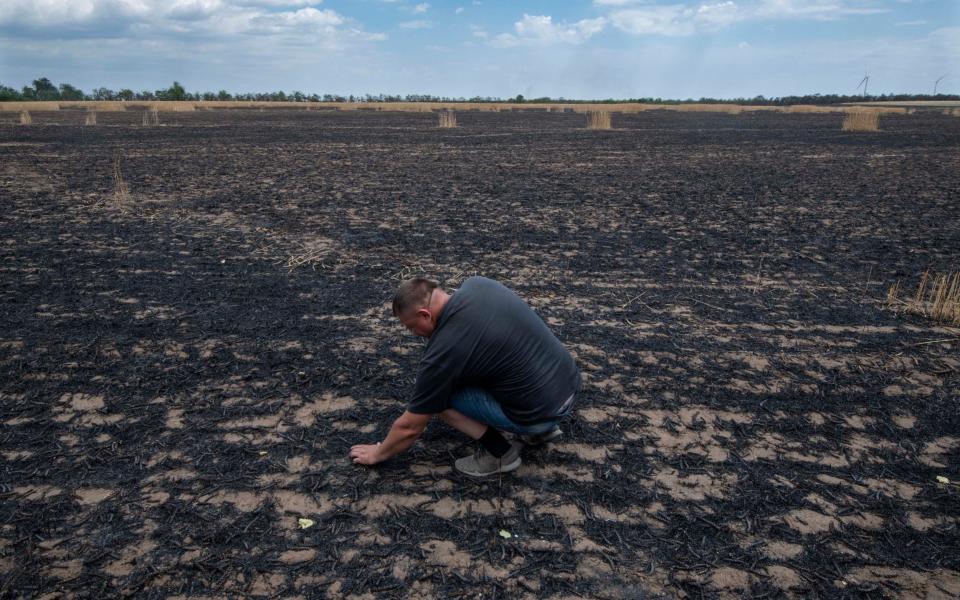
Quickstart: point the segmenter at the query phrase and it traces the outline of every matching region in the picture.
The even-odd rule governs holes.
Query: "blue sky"
[[[960,0],[601,0],[508,2],[489,0],[432,1],[400,0],[0,0],[0,83],[17,88],[42,75],[89,91],[94,87],[158,89],[177,79],[192,91],[227,89],[236,92],[299,90],[310,93],[425,93],[449,96],[548,96],[573,98],[640,97],[682,98],[775,96],[812,93],[852,93],[865,73],[870,73],[870,93],[929,93],[938,77],[942,93],[960,93]]]

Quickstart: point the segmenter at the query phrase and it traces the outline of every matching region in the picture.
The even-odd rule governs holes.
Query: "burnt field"
[[[26,127],[0,112],[0,465],[0,596],[5,597],[541,597],[954,597],[960,593],[960,486],[960,460],[960,330],[885,307],[887,288],[899,279],[910,290],[924,271],[956,271],[960,254],[960,119],[933,112],[883,117],[877,133],[841,133],[840,115],[652,112],[613,116],[613,131],[585,131],[583,114],[458,113],[459,128],[440,131],[431,113],[239,111],[160,114],[160,127],[142,127],[139,113],[101,113],[96,126],[83,127],[83,113],[37,113]],[[409,453],[372,469],[354,466],[345,458],[351,444],[378,442],[404,406],[423,344],[390,316],[389,301],[399,280],[422,272],[452,288],[474,273],[499,279],[527,300],[575,354],[584,376],[583,392],[561,442],[522,453],[524,465],[513,474],[479,482],[451,472],[452,461],[473,448],[466,438],[437,421]]]

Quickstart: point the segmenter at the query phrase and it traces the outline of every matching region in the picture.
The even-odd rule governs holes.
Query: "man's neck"
[[[442,290],[438,289],[435,295],[436,300],[432,300],[435,307],[435,315],[438,322],[451,296]]]

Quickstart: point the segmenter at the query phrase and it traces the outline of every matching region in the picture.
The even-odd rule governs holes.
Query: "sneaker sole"
[[[485,473],[464,471],[455,465],[455,469],[460,473],[473,477],[485,477],[510,472],[517,469],[522,463],[521,457],[518,457],[510,463],[501,466],[500,469],[490,472]]]

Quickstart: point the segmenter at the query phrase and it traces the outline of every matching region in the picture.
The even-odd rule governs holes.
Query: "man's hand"
[[[371,445],[356,445],[352,446],[349,455],[352,460],[355,464],[369,465],[373,465],[383,461],[380,453],[381,443]]]
[[[433,415],[424,415],[411,413],[406,410],[393,424],[387,436],[382,443],[378,443],[374,445],[354,445],[349,452],[349,456],[354,464],[373,465],[382,462],[408,449],[422,433]]]

